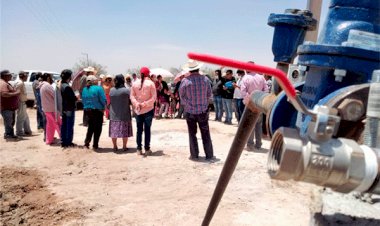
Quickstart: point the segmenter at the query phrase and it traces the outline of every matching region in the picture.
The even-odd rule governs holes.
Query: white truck
[[[28,98],[27,105],[32,107],[35,100],[35,98],[32,86],[33,83],[36,78],[36,73],[41,72],[42,74],[47,73],[52,74],[53,76],[54,81],[59,80],[60,78],[60,73],[56,72],[40,70],[21,70],[26,73],[27,73],[27,81],[26,79],[25,84],[27,95],[27,100]],[[14,85],[21,80],[20,79],[17,74],[17,78],[13,81],[9,82],[13,85]]]

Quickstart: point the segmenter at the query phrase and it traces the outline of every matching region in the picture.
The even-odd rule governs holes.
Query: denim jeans
[[[73,138],[74,127],[75,115],[75,111],[63,111],[62,116],[61,136],[62,146],[67,146],[72,144]]]
[[[97,109],[91,110],[85,109],[86,114],[88,118],[88,126],[85,141],[85,146],[89,147],[88,146],[91,141],[93,135],[94,138],[93,143],[93,148],[98,148],[99,140],[102,131],[103,117],[103,111],[101,110],[95,110]]]
[[[8,137],[16,135],[14,134],[15,116],[15,111],[13,110],[4,110],[0,112],[3,118],[5,130],[4,136],[5,138]]]
[[[225,122],[226,122],[230,123],[232,120],[232,99],[230,99],[222,98],[223,104],[223,108],[226,113],[226,115]]]
[[[43,129],[45,127],[44,124],[44,114],[42,109],[41,100],[40,92],[38,89],[36,92],[35,98],[36,96],[37,113],[36,111],[37,121],[37,129]]]
[[[261,113],[258,118],[255,126],[248,140],[247,145],[253,146],[253,145],[257,148],[261,148],[262,142],[262,128],[263,114]],[[254,142],[254,137],[255,139],[256,142]]]
[[[221,96],[214,96],[213,98],[215,114],[215,120],[217,120],[221,121],[223,115],[223,111],[222,98]]]
[[[234,103],[236,112],[237,114],[237,119],[239,123],[241,118],[241,117],[244,111],[245,105],[244,107],[243,99],[234,99]]]
[[[31,134],[32,132],[30,127],[30,123],[29,118],[27,112],[27,107],[25,102],[21,101],[19,101],[19,108],[17,109],[16,126],[16,133],[19,137],[20,136],[27,134]]]
[[[204,113],[198,114],[194,114],[186,113],[186,120],[188,128],[189,136],[190,151],[191,157],[196,158],[197,158],[199,154],[199,150],[198,143],[196,135],[197,131],[197,124],[198,124],[201,134],[203,145],[204,151],[207,159],[209,159],[213,157],[213,147],[211,139],[209,127],[208,120],[209,119],[208,112]]]
[[[145,132],[144,146],[145,150],[149,150],[150,149],[151,131],[152,120],[154,116],[154,109],[152,109],[152,110],[146,113],[140,115],[136,115],[137,130],[137,134],[136,139],[137,147],[140,151],[142,148],[142,134],[143,130]]]

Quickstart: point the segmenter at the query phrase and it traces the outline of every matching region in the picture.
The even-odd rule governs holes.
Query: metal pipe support
[[[209,225],[215,212],[235,169],[240,158],[241,154],[254,127],[260,114],[260,112],[254,105],[250,100],[243,113],[239,126],[232,143],[227,157],[212,197],[211,199],[201,226],[205,226]]]

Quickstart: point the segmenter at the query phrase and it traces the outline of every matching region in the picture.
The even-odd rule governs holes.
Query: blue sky
[[[166,0],[157,1],[139,0],[1,0],[0,29],[1,69],[7,68],[14,72],[24,69],[33,69],[59,71],[65,68],[72,68],[75,63],[86,57],[83,53],[87,53],[89,58],[107,67],[109,73],[124,73],[127,69],[141,66],[160,67],[179,67],[187,61],[186,53],[191,51],[211,54],[243,60],[253,60],[260,64],[274,66],[271,48],[273,28],[267,25],[267,20],[270,13],[281,13],[288,8],[306,9],[307,0],[237,0],[233,1],[221,0],[196,0],[188,1]]]

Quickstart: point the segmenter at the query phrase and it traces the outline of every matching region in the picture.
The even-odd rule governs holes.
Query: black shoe
[[[190,155],[189,160],[196,161],[200,160],[199,159],[199,157],[197,156],[191,156]]]
[[[151,148],[146,148],[145,151],[145,155],[148,156],[152,155],[154,153],[149,149]]]
[[[5,134],[4,139],[18,139],[19,137],[15,135],[6,135]]]

